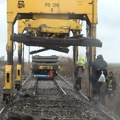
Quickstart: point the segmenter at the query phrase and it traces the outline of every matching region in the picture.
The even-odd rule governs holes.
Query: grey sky
[[[120,53],[119,55],[120,47],[120,40],[119,36],[120,32],[120,12],[119,14],[120,8],[120,0],[98,0],[98,17],[97,34],[97,38],[101,40],[103,43],[103,47],[101,48],[97,48],[97,54],[103,54],[104,57],[106,61],[111,62],[115,62],[120,63]],[[7,37],[6,30],[7,32],[6,19],[6,0],[0,0],[0,49],[1,53],[0,56],[4,55],[6,56],[5,46],[6,46]],[[53,54],[62,55],[66,56],[66,54],[63,54],[59,52],[55,52],[51,51],[47,52],[46,50],[46,52],[42,52],[41,55],[48,54],[46,53]],[[72,51],[67,55],[68,56],[72,56]],[[28,49],[26,46],[26,57],[28,53],[27,50]],[[17,51],[15,51],[15,56],[17,56]],[[86,50],[81,50],[84,51]]]
[[[112,62],[120,62],[120,53],[119,55],[120,47],[120,40],[119,36],[120,32],[120,13],[119,15],[120,7],[120,1],[118,0],[97,0],[99,1],[98,4],[99,7],[98,12],[98,19],[99,21],[97,29],[97,38],[99,38],[103,43],[103,47],[99,49],[98,48],[98,53],[102,53],[107,61]]]

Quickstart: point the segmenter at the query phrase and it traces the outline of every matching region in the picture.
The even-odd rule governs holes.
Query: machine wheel
[[[7,105],[10,101],[10,94],[3,94],[3,102],[4,100]]]
[[[21,88],[21,85],[15,85],[15,90],[16,88],[18,92]]]
[[[81,89],[80,86],[81,85],[77,85],[73,87],[76,89],[74,90],[79,91]]]

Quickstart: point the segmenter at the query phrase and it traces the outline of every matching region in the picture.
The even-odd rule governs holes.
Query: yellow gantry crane
[[[88,50],[89,54],[88,59],[89,57],[89,62],[90,61],[94,60],[95,56],[95,48],[91,47],[93,46],[97,46],[101,47],[101,45],[102,45],[100,41],[96,40],[96,35],[97,13],[97,0],[71,0],[67,1],[63,0],[31,0],[7,0],[7,26],[8,30],[7,49],[7,64],[5,67],[5,73],[3,93],[3,100],[6,100],[5,101],[9,99],[13,96],[13,42],[15,41],[19,43],[18,46],[19,47],[18,54],[19,61],[17,67],[16,81],[16,86],[20,84],[21,83],[17,82],[21,80],[21,56],[22,46],[21,42],[28,46],[41,46],[49,49],[50,48],[57,48],[55,47],[62,49],[66,48],[70,46],[74,46],[74,64],[77,59],[77,55],[78,49],[76,46],[89,46]],[[19,33],[23,33],[22,32],[23,29],[27,29],[29,34],[30,31],[30,35],[18,34],[19,35],[13,34],[15,22],[19,20],[20,21],[24,20],[25,21],[25,25],[22,29],[18,28],[19,29]],[[86,21],[88,37],[86,38],[81,37],[80,33],[81,25],[77,23],[80,21],[82,20]],[[75,25],[76,29],[73,29],[73,37],[69,37],[68,32],[70,29],[71,31],[74,24],[74,23],[78,25]],[[38,22],[36,25],[36,21]]]

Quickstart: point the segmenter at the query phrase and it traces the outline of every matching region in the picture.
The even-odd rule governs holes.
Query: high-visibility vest
[[[81,66],[85,67],[85,57],[82,55],[78,60],[76,63],[78,66]]]
[[[112,81],[113,80],[109,80],[108,87],[108,91],[112,91],[113,90]]]

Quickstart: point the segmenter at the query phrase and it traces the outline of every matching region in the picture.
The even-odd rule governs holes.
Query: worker
[[[101,75],[102,73],[105,77],[106,79],[107,75],[107,62],[104,60],[102,55],[98,55],[96,59],[95,58],[95,62],[94,60],[91,66],[92,68],[92,74],[90,76],[90,80],[92,85],[93,91],[93,99],[96,95],[98,98],[96,99],[100,100],[100,89],[103,83],[104,82],[98,82],[99,78]]]
[[[85,56],[83,55],[82,54],[76,63],[77,66],[82,66],[85,70]]]
[[[50,70],[49,73],[50,79],[54,79],[54,75],[53,70]]]
[[[116,90],[116,79],[112,71],[110,71],[108,77],[107,83],[107,87],[108,97],[110,98],[112,93]]]
[[[77,90],[81,89],[81,80],[82,80],[85,69],[85,57],[83,56],[81,56],[77,62],[76,67],[74,72],[75,78],[76,79],[75,82],[74,88]]]

